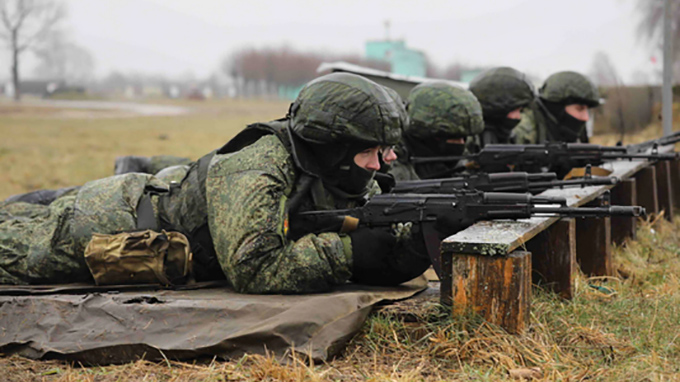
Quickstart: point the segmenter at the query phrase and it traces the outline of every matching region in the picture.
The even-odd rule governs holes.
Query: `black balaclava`
[[[331,145],[319,144],[310,145],[314,153],[314,157],[319,161],[320,175],[325,187],[334,193],[344,197],[359,197],[365,195],[369,190],[369,184],[376,171],[369,171],[358,166],[354,161],[354,157],[359,153],[377,145],[372,143],[362,143],[340,144],[335,143]]]
[[[542,100],[542,102],[548,111],[557,121],[556,132],[553,130],[553,134],[557,135],[557,138],[563,141],[570,142],[576,142],[582,133],[586,126],[586,122],[573,117],[565,109],[566,104],[562,103],[558,103]]]
[[[465,144],[451,143],[447,143],[445,138],[435,138],[423,139],[418,137],[408,136],[407,140],[411,156],[422,157],[451,156],[459,156],[463,154],[465,148]]]
[[[485,121],[485,131],[489,131],[497,137],[498,143],[509,143],[510,134],[514,127],[518,125],[521,119],[515,119],[507,118],[507,113],[501,115],[484,117]]]

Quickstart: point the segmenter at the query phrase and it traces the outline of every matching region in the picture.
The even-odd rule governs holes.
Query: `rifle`
[[[315,227],[314,233],[327,232],[347,232],[347,227],[390,227],[395,224],[408,222],[420,226],[428,253],[437,274],[441,276],[440,251],[440,234],[435,227],[439,216],[446,216],[447,226],[454,232],[442,232],[446,235],[451,235],[481,220],[502,219],[520,219],[538,216],[579,217],[640,216],[645,214],[644,207],[634,206],[569,207],[564,197],[536,196],[529,194],[483,192],[475,190],[460,190],[453,194],[383,194],[372,197],[364,206],[350,209],[300,212],[294,218],[304,220],[305,225]]]
[[[655,150],[650,153],[629,152],[628,147],[616,146],[604,146],[592,144],[559,142],[555,143],[519,145],[503,144],[493,144],[487,145],[478,153],[469,155],[436,157],[412,157],[411,161],[415,164],[456,162],[462,160],[469,161],[466,165],[451,169],[449,173],[475,168],[487,173],[514,170],[538,172],[545,167],[564,173],[575,167],[584,167],[589,164],[597,166],[606,161],[622,159],[673,160],[678,158],[678,153],[659,153]]]
[[[652,149],[662,146],[673,144],[680,142],[680,132],[676,132],[667,136],[655,139],[650,140],[637,144],[630,144],[626,146],[628,153],[637,153],[644,152],[651,148]]]
[[[474,189],[489,192],[525,192],[538,193],[554,187],[580,186],[613,185],[619,181],[617,177],[586,177],[581,179],[563,180],[556,180],[556,173],[542,173],[508,172],[506,173],[482,173],[460,177],[397,182],[390,192],[395,193],[431,193],[446,194],[454,192],[459,189]]]

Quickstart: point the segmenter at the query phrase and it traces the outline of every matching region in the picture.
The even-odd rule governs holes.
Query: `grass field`
[[[618,277],[589,279],[581,275],[577,278],[575,298],[568,302],[538,288],[533,289],[531,324],[523,335],[511,335],[474,317],[452,318],[436,304],[423,305],[407,316],[388,308],[375,312],[339,358],[326,364],[312,365],[296,358],[283,365],[269,356],[253,355],[230,361],[218,360],[188,363],[171,361],[153,363],[142,360],[122,365],[87,367],[56,361],[32,361],[17,357],[0,358],[1,381],[239,381],[437,381],[441,380],[482,381],[503,381],[521,373],[532,374],[541,380],[578,381],[663,381],[680,380],[680,254],[680,219],[671,224],[662,219],[656,222],[643,222],[639,227],[638,240],[613,250]],[[101,116],[80,112],[16,109],[0,104],[0,169],[0,198],[37,188],[69,186],[112,174],[114,157],[129,154],[141,155],[172,154],[196,158],[221,144],[248,123],[282,116],[288,108],[286,103],[233,101],[228,103],[199,104],[195,114],[172,118]],[[644,140],[659,133],[659,126],[653,126],[629,142]],[[618,139],[614,136],[598,136],[596,143],[610,143]]]

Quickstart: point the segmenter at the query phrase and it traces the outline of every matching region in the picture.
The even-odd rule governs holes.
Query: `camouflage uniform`
[[[470,84],[470,90],[477,98],[482,106],[485,126],[483,132],[475,140],[479,147],[469,147],[469,151],[476,152],[487,144],[510,143],[510,133],[520,120],[507,118],[508,113],[516,109],[529,105],[535,99],[535,91],[533,85],[529,82],[524,74],[510,67],[498,67],[486,71],[477,76]]]
[[[565,105],[576,104],[581,104],[591,107],[597,107],[600,103],[598,90],[586,77],[578,73],[566,71],[552,74],[545,82],[539,91],[539,97],[523,113],[521,122],[513,129],[512,136],[515,143],[520,144],[532,144],[548,142],[574,142],[578,140],[586,143],[588,139],[585,130],[585,122],[575,129],[569,127],[566,121],[570,118],[564,110]]]
[[[91,276],[82,256],[93,232],[109,234],[136,229],[136,205],[146,188],[165,189],[165,184],[146,174],[127,174],[89,182],[80,188],[76,195],[64,195],[48,205],[21,203],[7,203],[0,208],[0,284],[46,284],[91,281]]]
[[[321,144],[335,145],[343,139],[359,140],[371,145],[396,143],[405,122],[403,109],[378,85],[354,75],[332,74],[313,81],[305,87],[291,109],[291,118],[264,124],[251,125],[222,148],[192,163],[181,183],[162,194],[167,185],[150,175],[136,173],[110,177],[83,185],[76,196],[62,197],[28,217],[10,213],[17,203],[5,205],[2,209],[8,218],[0,224],[0,283],[47,283],[81,281],[91,278],[82,258],[82,253],[93,232],[111,233],[136,229],[136,205],[146,189],[161,193],[152,197],[157,219],[161,228],[179,231],[189,236],[199,279],[226,278],[237,291],[247,293],[298,293],[323,291],[334,285],[345,283],[352,274],[353,250],[350,236],[333,232],[306,235],[293,239],[288,236],[288,223],[294,199],[298,210],[326,208],[347,208],[363,202],[373,187],[372,182],[364,185],[365,192],[355,195],[347,195],[328,187],[319,177],[320,168],[314,168],[314,156],[304,146],[312,140]]]
[[[416,86],[410,93],[407,103],[407,111],[409,118],[409,124],[404,133],[403,141],[397,148],[398,158],[390,171],[397,181],[410,180],[416,180],[430,177],[436,174],[445,172],[456,164],[437,163],[431,164],[413,165],[409,159],[412,156],[438,156],[448,154],[443,151],[437,151],[437,147],[446,147],[445,140],[452,138],[462,138],[481,133],[483,128],[482,109],[474,95],[468,91],[445,82],[433,81]],[[451,154],[463,155],[462,149],[461,152]]]

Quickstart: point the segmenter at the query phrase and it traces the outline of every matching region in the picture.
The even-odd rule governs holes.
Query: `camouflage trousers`
[[[0,204],[0,284],[13,284],[17,285],[34,284],[55,284],[92,281],[91,276],[83,257],[82,251],[76,249],[70,234],[70,229],[76,196],[70,195],[58,199],[48,206],[20,202]]]

